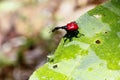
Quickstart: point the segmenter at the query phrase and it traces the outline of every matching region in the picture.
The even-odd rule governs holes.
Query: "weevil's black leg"
[[[67,40],[67,37],[65,40],[64,38],[64,43],[63,43],[64,45]]]
[[[84,34],[80,33],[79,32],[76,38],[83,36],[86,36]]]
[[[84,34],[80,33],[79,32],[80,36],[86,36]]]
[[[67,36],[68,34],[67,33],[63,36],[64,42],[65,43],[63,43],[64,45],[67,40]]]
[[[75,34],[75,37],[78,38],[79,31],[78,30]]]
[[[70,35],[74,35],[72,36],[78,38],[79,31],[75,31]]]
[[[69,38],[70,43],[72,40],[72,38]]]
[[[78,38],[78,35],[75,35],[76,38]]]
[[[76,37],[79,33],[79,31],[75,31],[75,32]]]
[[[69,36],[69,34],[67,33],[62,37],[64,38],[68,38]]]

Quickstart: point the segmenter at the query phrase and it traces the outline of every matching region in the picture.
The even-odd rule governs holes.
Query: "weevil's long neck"
[[[67,27],[66,26],[62,26],[60,27],[56,27],[51,31],[53,32],[60,29],[65,29],[65,31]]]

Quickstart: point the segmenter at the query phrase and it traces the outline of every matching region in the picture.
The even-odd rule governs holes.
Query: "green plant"
[[[34,72],[32,76],[31,75],[30,80],[120,80],[120,7],[119,3],[120,4],[119,0],[112,0],[98,6],[94,9],[88,12],[82,16],[77,20],[76,21],[80,27],[79,31],[85,35],[79,38],[74,38],[74,40],[70,42],[65,43],[65,45],[63,45],[63,40],[62,40],[54,54],[51,56],[49,56],[50,60],[49,62],[48,62],[43,66]]]

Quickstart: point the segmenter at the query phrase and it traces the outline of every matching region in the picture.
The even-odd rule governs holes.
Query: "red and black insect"
[[[64,44],[67,40],[68,38],[70,42],[71,40],[72,42],[73,37],[74,37],[78,38],[78,34],[79,34],[78,28],[79,28],[76,22],[74,21],[75,22],[71,22],[64,26],[59,27],[55,27],[52,31],[53,32],[60,29],[64,29],[66,32],[66,33],[63,38],[64,38]],[[84,34],[79,33],[82,35]]]

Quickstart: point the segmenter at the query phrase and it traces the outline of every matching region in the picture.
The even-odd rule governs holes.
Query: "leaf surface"
[[[47,63],[42,67],[35,71],[30,78],[30,80],[120,80],[120,4],[119,6],[120,1],[118,0],[112,0],[98,6],[92,10],[88,12],[82,16],[78,19],[76,21],[78,24],[80,28],[79,29],[80,33],[84,34],[86,36],[82,36],[78,38],[74,38],[74,40],[70,42],[69,41],[64,44],[63,43],[63,39],[56,50],[54,55],[50,56],[50,59],[51,61]]]

